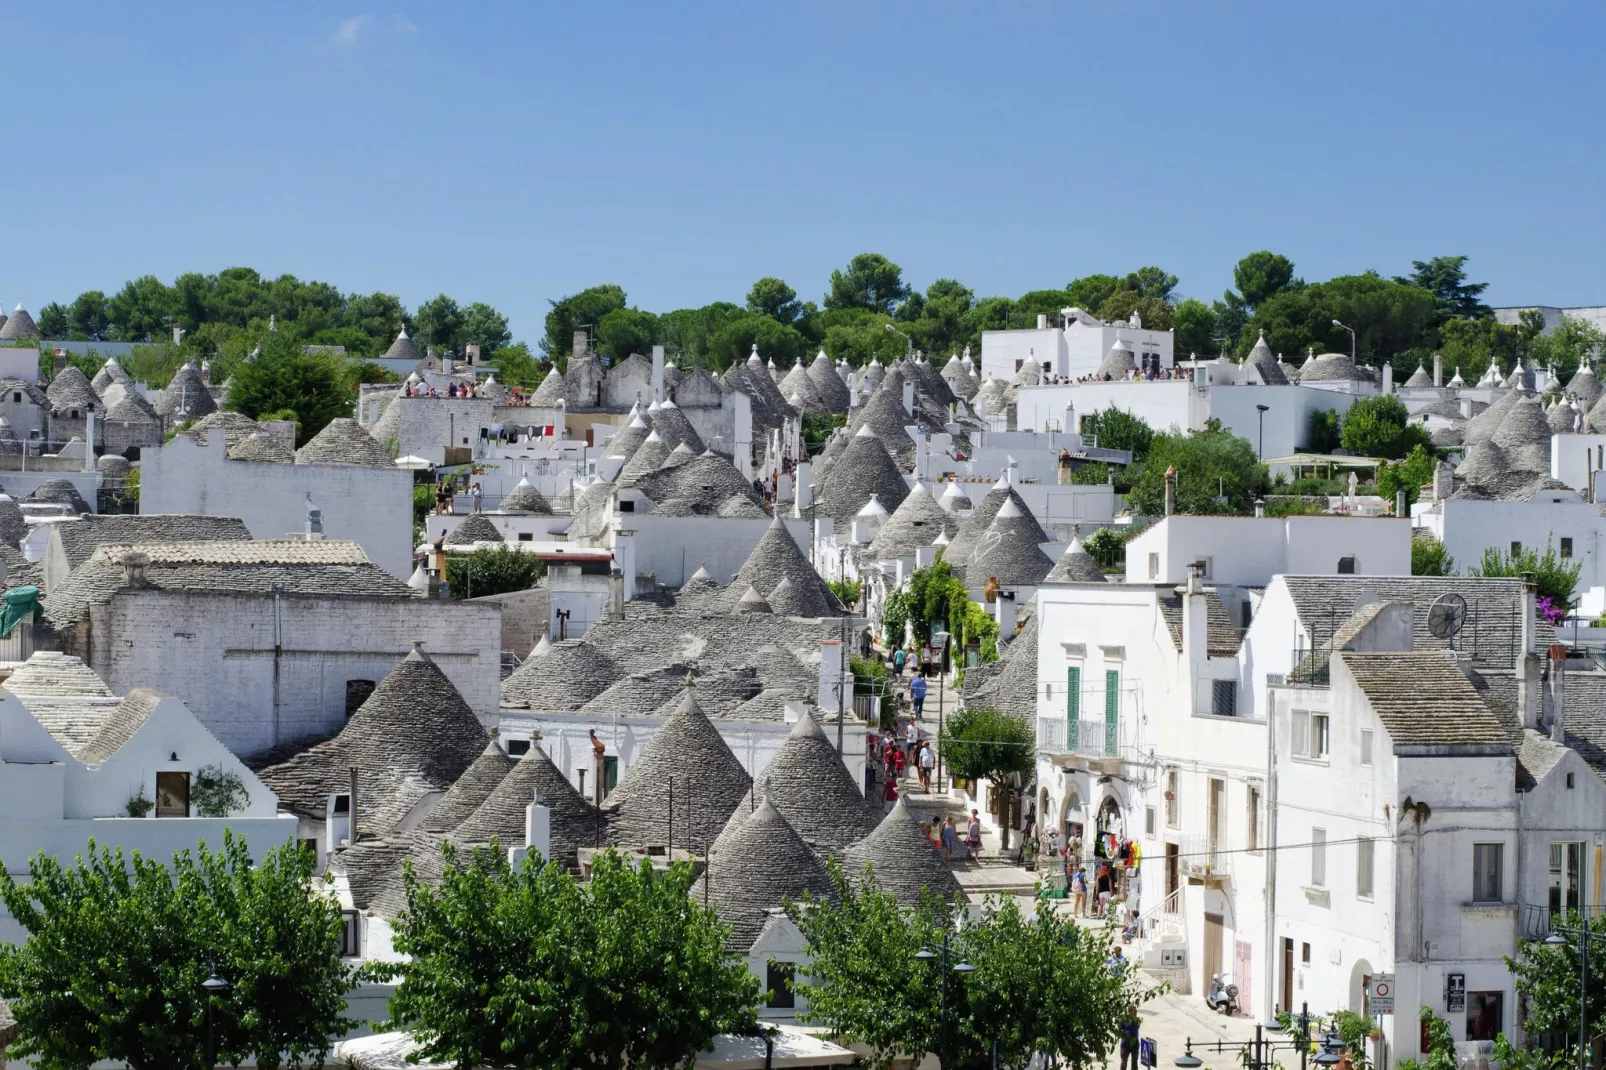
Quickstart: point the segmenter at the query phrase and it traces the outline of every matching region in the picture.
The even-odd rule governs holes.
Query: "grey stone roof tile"
[[[658,434],[670,451],[683,444],[696,453],[702,453],[706,447],[703,441],[683,411],[672,401],[665,401],[652,415],[652,430]]]
[[[98,765],[110,758],[141,729],[164,696],[152,690],[142,688],[130,692],[104,721],[92,740],[77,753],[78,758],[87,765]]]
[[[1106,576],[1084,547],[1079,537],[1074,537],[1046,577],[1044,582],[1087,582],[1104,583],[1108,581]]]
[[[191,362],[182,366],[174,375],[155,406],[158,414],[171,420],[193,419],[213,413],[218,407],[202,379],[197,365]]]
[[[489,843],[494,837],[503,848],[523,845],[525,841],[525,811],[538,793],[549,810],[549,858],[568,868],[576,864],[578,847],[599,846],[605,830],[598,810],[578,793],[539,745],[532,745],[489,795],[481,806],[451,834],[459,844]]]
[[[248,542],[252,540],[251,534],[240,518],[185,514],[103,514],[83,513],[77,519],[58,521],[53,526],[53,532],[60,540],[69,568],[75,569],[90,559],[99,547],[109,545],[227,541]]]
[[[468,547],[477,543],[488,542],[500,543],[504,542],[503,536],[493,521],[483,514],[471,514],[462,519],[445,538],[444,545]]]
[[[837,853],[873,832],[879,819],[879,806],[874,812],[813,714],[806,708],[783,744],[760,771],[755,787],[759,797],[768,797],[808,846],[821,853]],[[728,834],[746,817],[750,807],[739,807],[725,828]]]
[[[515,762],[503,749],[498,740],[490,739],[480,756],[452,785],[426,815],[418,827],[422,833],[450,833],[471,816],[484,802],[514,766]]]
[[[585,640],[554,642],[546,653],[526,660],[501,685],[502,705],[554,712],[568,712],[578,709],[620,680],[626,673],[614,660],[592,643]]]
[[[1407,746],[1510,745],[1500,725],[1448,651],[1407,651],[1403,652],[1341,652],[1338,656],[1354,677],[1395,744]]]
[[[1013,501],[1006,501],[987,530],[978,540],[970,561],[965,564],[966,583],[979,585],[989,578],[996,578],[1001,585],[1032,585],[1041,581],[1054,568],[1054,563],[1039,547],[1036,537],[1042,530],[1035,520],[1018,508]]]
[[[851,397],[849,389],[829,357],[821,350],[809,365],[807,372],[818,395],[828,411],[835,413],[844,413],[849,410]]]
[[[782,906],[783,901],[801,899],[805,893],[834,902],[835,888],[822,861],[809,848],[770,799],[765,799],[736,825],[723,832],[710,850],[706,871],[690,891],[694,901],[705,894],[722,919],[732,930],[726,946],[735,954],[745,953],[757,939],[772,909]]]
[[[919,906],[925,893],[947,901],[964,896],[960,884],[941,854],[923,832],[918,822],[900,799],[881,821],[873,833],[846,851],[843,866],[845,875],[856,881],[869,866],[874,883],[905,906]]]
[[[840,613],[840,604],[813,568],[780,518],[776,516],[747,558],[732,584],[733,600],[750,586],[767,596],[786,578],[792,581],[793,592],[790,597],[794,604],[805,611],[798,615],[816,617]]]
[[[339,418],[332,420],[297,452],[297,464],[330,464],[393,468],[392,460],[383,446],[352,418]]]
[[[75,365],[69,364],[54,377],[45,391],[53,413],[61,414],[73,409],[83,412],[100,410],[102,406],[88,378]]]
[[[509,494],[503,498],[499,504],[499,510],[503,512],[521,512],[542,515],[551,515],[553,511],[552,506],[541,492],[522,477]]]
[[[71,514],[78,515],[93,512],[72,482],[64,479],[52,479],[43,482],[21,500],[28,502],[37,502],[67,505]]]

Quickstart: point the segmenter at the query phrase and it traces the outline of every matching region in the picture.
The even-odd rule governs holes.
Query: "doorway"
[[[1176,913],[1180,908],[1178,891],[1180,887],[1179,862],[1180,858],[1178,844],[1167,842],[1165,846],[1165,873],[1166,913]]]
[[[1291,1013],[1293,989],[1294,959],[1294,946],[1291,938],[1283,938],[1282,945],[1281,995],[1280,1008],[1284,1013]]]
[[[1205,913],[1204,918],[1204,981],[1207,987],[1215,975],[1223,971],[1224,918],[1221,914]]]

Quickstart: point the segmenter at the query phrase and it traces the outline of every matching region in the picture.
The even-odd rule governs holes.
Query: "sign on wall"
[[[1465,1012],[1466,1006],[1466,982],[1464,973],[1448,973],[1446,977],[1445,998],[1445,1008],[1447,1013]]]

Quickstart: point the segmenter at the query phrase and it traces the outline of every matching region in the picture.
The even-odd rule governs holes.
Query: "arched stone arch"
[[[1376,971],[1367,959],[1361,958],[1355,961],[1352,967],[1349,988],[1348,1009],[1358,1013],[1365,1009],[1365,986]]]

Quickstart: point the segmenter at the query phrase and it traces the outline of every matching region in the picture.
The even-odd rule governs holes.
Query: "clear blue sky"
[[[0,299],[37,306],[136,277],[243,266],[398,294],[410,307],[439,292],[490,303],[510,314],[515,337],[536,341],[548,299],[603,281],[622,283],[634,304],[657,311],[741,297],[755,278],[774,273],[817,301],[831,269],[861,250],[888,254],[916,286],[954,276],[984,295],[1007,295],[1155,263],[1180,276],[1184,295],[1218,297],[1238,256],[1265,247],[1288,254],[1307,280],[1375,268],[1390,275],[1434,254],[1468,254],[1493,303],[1606,304],[1606,72],[1601,56],[1606,4],[958,4],[365,4],[355,3],[6,3],[0,29],[8,58],[0,75],[10,155],[0,187]]]

